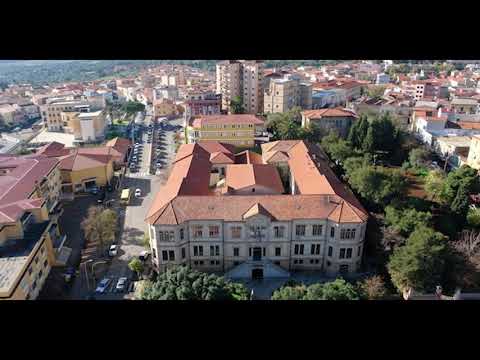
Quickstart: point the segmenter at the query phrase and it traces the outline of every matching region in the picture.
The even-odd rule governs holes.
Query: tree
[[[375,99],[379,99],[384,95],[386,87],[384,86],[372,85],[367,88],[367,95],[371,98]]]
[[[432,218],[431,213],[427,212],[418,211],[414,208],[404,209],[397,209],[392,206],[387,206],[385,209],[385,223],[403,236],[407,237],[418,227],[424,225],[428,226]]]
[[[372,153],[377,152],[384,152],[391,153],[396,147],[400,146],[400,138],[398,129],[395,126],[389,113],[386,113],[374,118],[369,124],[369,126],[362,144],[362,148],[364,151]]]
[[[359,296],[354,286],[343,279],[337,279],[331,282],[314,284],[307,287],[305,285],[289,286],[285,286],[277,290],[273,293],[272,300],[358,300]]]
[[[436,232],[432,229],[425,226],[421,226],[411,233],[404,246],[396,248],[389,261],[387,267],[393,283],[399,291],[403,291],[409,288],[422,292],[431,291],[440,283],[443,277],[446,263],[446,237],[440,233]]]
[[[416,167],[417,168],[424,165],[426,160],[428,159],[428,150],[427,152],[424,148],[418,147],[420,148],[415,148],[410,151],[409,156],[409,162],[412,167]]]
[[[237,97],[232,98],[230,104],[230,112],[233,114],[243,114],[245,111],[243,106],[243,102],[241,97],[239,96],[235,96]]]
[[[145,105],[139,102],[135,101],[129,101],[122,105],[121,110],[121,111],[125,112],[130,115],[135,114],[138,112],[141,112],[145,110]]]
[[[102,254],[106,249],[114,240],[117,227],[117,216],[116,212],[110,209],[102,209],[101,207],[91,206],[88,210],[87,216],[80,225],[84,231],[86,240],[97,244],[98,251]]]
[[[424,188],[427,193],[430,197],[432,201],[437,198],[442,194],[444,187],[445,176],[443,172],[439,170],[431,170],[428,174],[425,180]]]
[[[476,208],[474,209],[469,209],[467,215],[467,222],[470,227],[478,229],[480,228],[480,209]]]
[[[342,163],[348,158],[354,154],[354,151],[349,142],[341,139],[337,133],[332,130],[328,135],[322,138],[321,144],[323,148],[330,156],[334,161],[338,161]]]
[[[369,300],[378,300],[382,299],[386,296],[387,292],[384,281],[381,276],[375,275],[365,279],[359,283],[359,287],[362,298]]]
[[[459,219],[465,220],[469,209],[470,200],[468,191],[466,185],[461,184],[457,191],[457,193],[450,206],[453,213],[458,216]]]
[[[185,266],[177,266],[169,268],[163,273],[159,275],[156,281],[148,284],[145,289],[141,297],[144,300],[239,300],[244,300],[248,299],[248,291],[243,285],[230,283],[223,278],[216,275],[197,271]]]
[[[144,269],[144,264],[139,259],[135,257],[130,261],[128,265],[130,269],[134,272],[139,276],[143,273]]]
[[[303,300],[305,296],[307,288],[306,287],[302,285],[303,286],[286,286],[282,287],[274,292],[271,299],[274,300]]]
[[[349,184],[366,200],[377,205],[386,206],[392,199],[400,197],[404,194],[406,187],[406,182],[400,171],[379,166],[361,166],[347,173]]]
[[[314,285],[310,286],[307,292],[307,299],[314,300],[359,300],[359,296],[353,285],[345,281],[344,279],[338,278],[336,280],[322,284],[321,283],[320,287]],[[319,294],[322,297],[318,298]]]
[[[461,167],[449,173],[445,181],[444,185],[444,189],[442,193],[442,198],[448,203],[453,202],[458,192],[460,187],[463,185],[462,191],[468,194],[478,191],[479,185],[479,180],[478,175],[476,170],[472,168],[467,165],[462,165]]]
[[[355,149],[361,149],[363,143],[368,131],[369,125],[367,116],[363,113],[358,120],[354,122],[350,129],[347,139],[352,145]]]
[[[301,108],[295,107],[284,113],[276,113],[268,114],[267,119],[267,129],[272,133],[275,140],[296,140],[310,137],[314,138],[321,135],[320,129],[317,127],[311,127],[308,129],[302,129],[300,124],[301,114]]]

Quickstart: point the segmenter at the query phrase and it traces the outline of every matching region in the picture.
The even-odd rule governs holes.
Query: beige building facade
[[[222,95],[222,111],[230,111],[230,104],[233,98],[237,97],[241,97],[245,113],[252,114],[263,113],[263,72],[264,66],[261,61],[242,61],[230,60],[221,62],[216,65],[216,92]]]
[[[264,113],[281,113],[286,112],[297,106],[301,107],[303,109],[311,109],[312,105],[312,87],[310,83],[301,82],[297,79],[282,78],[284,79],[272,79],[269,84],[269,88],[264,91]]]
[[[330,275],[359,272],[361,264],[368,214],[355,197],[336,177],[324,161],[327,157],[319,147],[300,141],[280,141],[261,145],[263,164],[251,165],[236,162],[242,157],[235,157],[235,165],[227,164],[216,185],[212,185],[212,176],[219,177],[213,165],[219,166],[222,159],[218,154],[221,150],[207,141],[209,148],[203,143],[183,145],[179,150],[167,183],[154,200],[146,220],[149,225],[150,242],[155,266],[161,272],[170,266],[183,264],[202,271],[222,272],[230,278],[288,277],[290,272],[303,270],[324,272]],[[286,166],[285,188],[272,179],[277,178],[277,166]],[[223,153],[225,163],[232,159],[232,153],[226,149]],[[241,188],[240,193],[230,187]]]

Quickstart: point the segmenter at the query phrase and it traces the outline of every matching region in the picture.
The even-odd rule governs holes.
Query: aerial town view
[[[465,60],[7,60],[0,60],[0,300],[246,300],[480,300],[480,61]]]

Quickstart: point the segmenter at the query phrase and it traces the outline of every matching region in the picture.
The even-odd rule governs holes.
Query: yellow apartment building
[[[57,221],[62,212],[59,202],[61,184],[58,160],[41,156],[31,156],[25,157],[9,156],[0,159],[0,300],[15,300],[36,299],[53,265],[63,265],[66,260],[63,245],[66,236],[61,236]]]
[[[265,128],[264,121],[256,116],[248,114],[235,114],[233,115],[212,115],[202,116],[191,119],[186,129],[187,134],[186,138],[188,143],[195,143],[199,141],[217,141],[234,145],[238,147],[252,147],[255,143],[255,137],[263,132]]]

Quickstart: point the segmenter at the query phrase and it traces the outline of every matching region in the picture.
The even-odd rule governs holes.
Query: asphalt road
[[[171,164],[175,156],[175,149],[174,136],[176,132],[183,131],[181,118],[167,122],[163,130],[159,131],[155,130],[152,143],[148,145],[146,132],[142,135],[143,148],[139,171],[133,173],[127,172],[121,186],[123,188],[130,188],[133,192],[137,188],[141,190],[142,196],[136,199],[132,194],[131,203],[127,206],[118,207],[121,232],[118,253],[109,266],[105,276],[112,279],[111,283],[105,294],[95,294],[96,299],[101,300],[121,299],[126,295],[113,292],[119,277],[132,277],[131,271],[128,267],[128,263],[132,258],[137,256],[143,251],[149,249],[144,246],[144,234],[148,231],[145,219],[154,198],[168,178]],[[150,165],[157,160],[156,149],[159,144],[162,150],[158,157],[163,164],[159,175],[150,175]],[[147,116],[145,122],[147,126],[151,118]],[[158,142],[158,132],[162,133]]]

